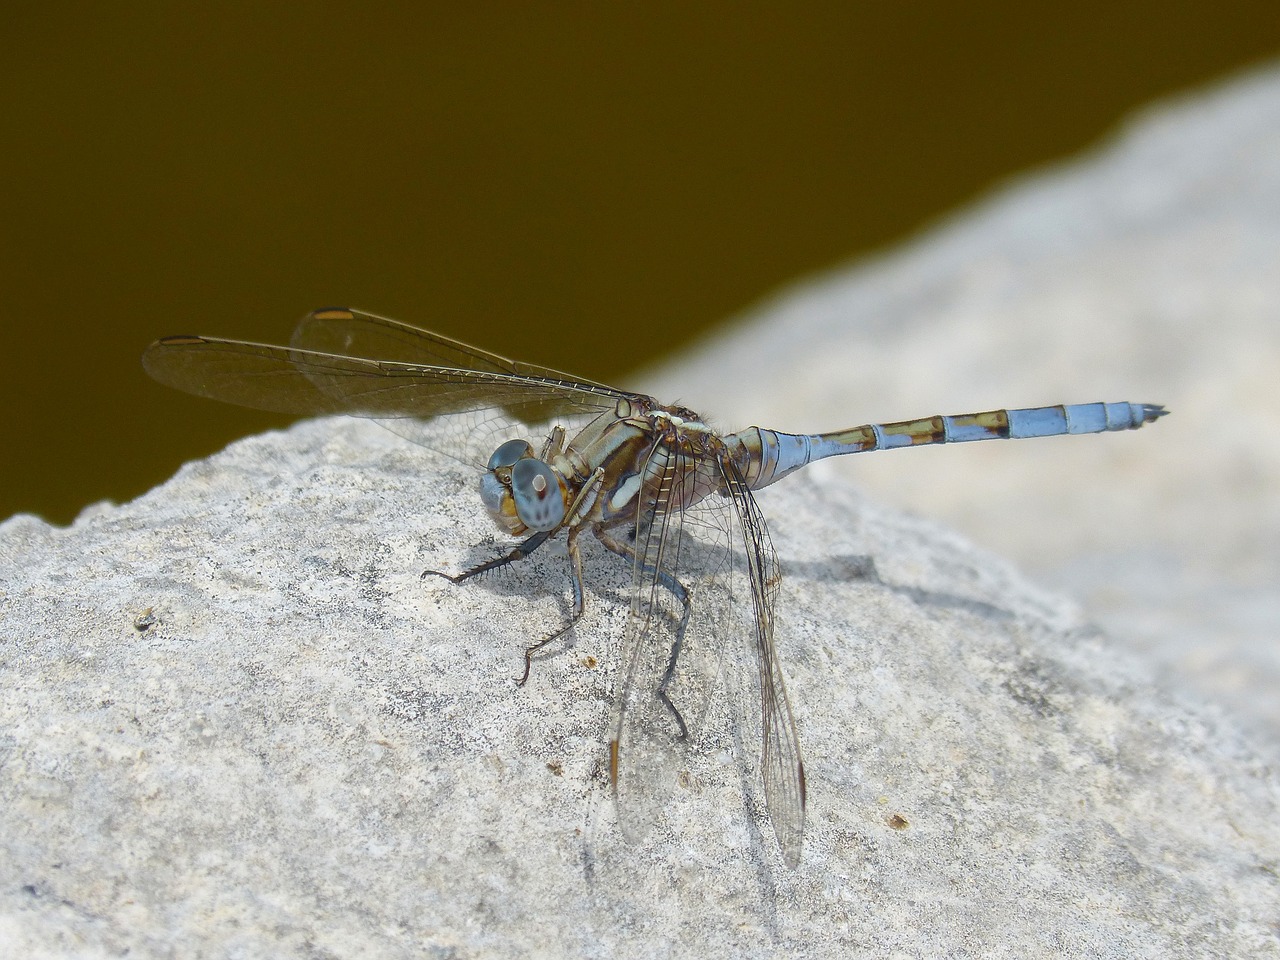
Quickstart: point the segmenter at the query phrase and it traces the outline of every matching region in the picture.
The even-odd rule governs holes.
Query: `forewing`
[[[777,565],[761,516],[737,472],[726,479],[716,439],[708,438],[707,448],[673,452],[657,447],[648,461],[650,476],[639,501],[665,506],[638,515],[633,560],[632,602],[615,701],[611,748],[617,805],[624,832],[635,836],[664,819],[682,776],[682,727],[695,742],[706,720],[720,715],[730,726],[748,793],[764,778],[767,802],[787,863],[797,862],[803,825],[803,792],[798,743],[772,645],[772,603],[777,583]],[[764,759],[758,766],[753,758],[760,742],[764,742]],[[741,487],[745,500],[729,494]]]
[[[151,344],[143,354],[144,368],[156,380],[193,394],[260,409],[293,414],[344,414],[370,418],[407,438],[472,465],[483,464],[499,442],[516,437],[540,438],[559,423],[571,436],[593,419],[614,410],[618,399],[635,395],[545,369],[517,363],[397,322],[348,310],[328,310],[312,313],[299,324],[294,346],[284,347],[200,336],[167,337]],[[296,341],[370,352],[381,347],[395,354],[389,357],[351,355],[302,347]],[[435,360],[475,364],[477,368],[422,361]]]
[[[769,815],[786,863],[793,868],[798,864],[802,848],[805,817],[805,779],[798,735],[787,696],[781,667],[774,645],[774,609],[781,576],[776,554],[763,517],[749,487],[734,464],[726,457],[721,460],[724,485],[739,521],[754,614],[755,659],[758,670],[761,738],[761,769]]]
[[[671,799],[678,786],[682,751],[695,719],[676,676],[700,676],[695,686],[715,680],[698,674],[697,625],[691,620],[700,598],[694,570],[686,565],[692,544],[685,530],[686,515],[679,507],[682,492],[697,462],[656,442],[639,465],[647,478],[639,490],[634,545],[624,545],[632,557],[631,605],[620,660],[610,744],[611,771],[622,832],[636,840],[670,815]]]

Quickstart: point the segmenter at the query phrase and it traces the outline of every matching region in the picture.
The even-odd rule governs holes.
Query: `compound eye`
[[[505,502],[511,499],[511,493],[492,472],[481,475],[480,486],[481,498],[486,510],[496,519],[503,516]]]
[[[510,468],[518,461],[524,458],[533,456],[533,449],[527,441],[520,439],[514,439],[505,442],[497,448],[488,461],[487,469],[493,471],[501,467]]]
[[[517,513],[521,521],[529,528],[536,531],[552,531],[561,523],[565,514],[565,505],[559,477],[545,462],[528,456],[518,460],[511,469],[511,484]]]

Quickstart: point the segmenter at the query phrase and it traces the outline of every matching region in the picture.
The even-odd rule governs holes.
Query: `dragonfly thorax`
[[[564,519],[568,497],[568,487],[560,473],[544,461],[534,456],[533,449],[526,441],[517,439],[502,443],[489,459],[486,472],[481,479],[481,498],[486,508],[499,527],[510,534],[518,536],[530,531],[545,532],[555,530]]]

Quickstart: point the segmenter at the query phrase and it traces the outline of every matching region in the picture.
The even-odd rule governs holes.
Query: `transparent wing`
[[[684,453],[656,446],[649,456],[649,477],[640,501],[660,508],[639,511],[633,555],[632,601],[615,703],[610,755],[622,829],[634,837],[664,819],[664,810],[680,778],[680,741],[695,737],[705,718],[722,702],[743,738],[739,759],[754,784],[757,769],[764,782],[766,803],[787,863],[798,863],[804,824],[804,787],[799,745],[772,640],[773,604],[778,582],[776,558],[761,515],[742,478],[711,449]],[[758,742],[764,744],[758,769],[751,759]]]
[[[754,639],[759,681],[761,739],[761,765],[767,808],[786,863],[792,867],[797,866],[801,855],[805,816],[805,778],[798,735],[787,696],[780,663],[774,644],[774,609],[781,573],[763,516],[747,484],[732,461],[725,457],[722,461],[724,483],[740,524],[755,617]]]
[[[683,489],[696,462],[656,441],[641,465],[646,478],[639,492],[634,544],[621,547],[632,557],[631,604],[621,653],[610,742],[612,778],[622,832],[634,840],[673,815],[670,806],[680,778],[680,747],[689,739],[689,727],[696,719],[681,686],[704,687],[715,679],[696,649],[701,638],[692,614],[703,609],[704,593],[692,580],[691,541],[685,530],[686,513],[679,509]],[[721,548],[714,562],[721,562],[724,552]]]
[[[298,321],[290,341],[291,347],[315,352],[400,362],[413,365],[464,369],[568,385],[574,388],[616,394],[620,392],[606,385],[585,380],[553,369],[513,360],[403,322],[351,308],[327,308],[314,311]]]
[[[202,336],[166,337],[151,344],[143,354],[144,369],[159,382],[196,395],[270,411],[305,415],[338,413],[369,418],[411,440],[472,465],[483,464],[501,440],[545,435],[558,423],[572,435],[599,415],[614,411],[618,399],[636,395],[537,366],[516,362],[402,323],[353,310],[329,309],[312,312],[298,324],[290,348]]]

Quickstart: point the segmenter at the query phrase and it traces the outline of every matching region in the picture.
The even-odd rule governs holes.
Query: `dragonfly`
[[[405,323],[350,308],[324,308],[302,318],[287,347],[188,334],[165,337],[147,346],[142,359],[146,373],[163,384],[203,397],[288,414],[343,414],[369,418],[416,443],[478,469],[479,498],[501,532],[516,539],[508,551],[457,574],[426,571],[459,583],[517,562],[563,534],[568,559],[573,603],[564,627],[526,646],[522,684],[528,679],[533,655],[571,630],[583,617],[587,600],[579,539],[585,532],[630,566],[629,607],[621,640],[609,730],[609,776],[622,825],[656,819],[677,773],[672,761],[676,745],[694,736],[723,689],[734,722],[757,747],[742,750],[750,783],[763,784],[765,809],[785,864],[794,868],[800,862],[806,818],[806,781],[799,737],[774,639],[781,568],[754,493],[813,462],[839,455],[935,444],[1138,429],[1167,413],[1160,405],[1119,402],[1009,409],[860,426],[821,434],[791,434],[758,427],[722,434],[688,408],[486,351]]]

